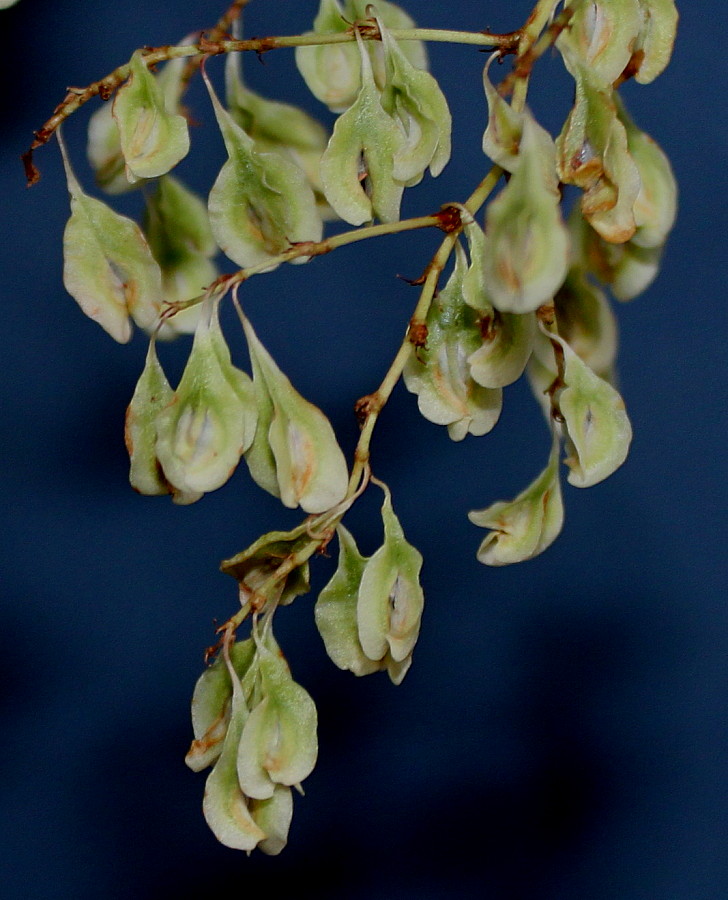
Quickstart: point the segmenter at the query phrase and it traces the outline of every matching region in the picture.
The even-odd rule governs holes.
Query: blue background
[[[628,462],[612,479],[588,491],[566,489],[567,521],[560,540],[538,560],[502,570],[485,569],[473,557],[483,533],[467,523],[466,511],[514,494],[541,469],[547,450],[546,429],[524,384],[507,389],[503,418],[493,435],[454,445],[441,429],[419,418],[414,399],[399,387],[381,419],[374,442],[374,470],[390,484],[407,536],[424,553],[427,606],[414,666],[399,689],[381,675],[358,680],[329,664],[312,622],[312,594],[279,614],[277,630],[294,672],[320,705],[320,761],[296,807],[289,846],[279,858],[247,857],[217,845],[199,813],[204,779],[182,762],[190,737],[188,702],[215,624],[236,608],[236,586],[216,566],[266,530],[292,525],[298,518],[251,484],[243,467],[225,488],[186,509],[161,498],[139,498],[129,489],[121,423],[146,351],[143,336],[119,347],[83,316],[62,287],[61,237],[69,207],[57,147],[40,150],[41,184],[26,192],[18,156],[69,85],[85,85],[127,59],[138,45],[167,43],[217,20],[223,3],[23,0],[0,16],[4,48],[0,60],[0,187],[3,355],[1,435],[3,519],[0,681],[3,896],[15,898],[126,898],[278,895],[291,889],[300,898],[517,898],[547,900],[718,900],[728,896],[725,838],[726,712],[728,617],[726,598],[726,180],[728,141],[723,37],[728,26],[725,5],[704,0],[683,4],[681,34],[671,68],[651,86],[627,86],[627,100],[637,120],[669,153],[681,186],[681,212],[658,281],[642,298],[620,308],[620,381],[636,434]],[[338,251],[303,268],[278,271],[246,284],[243,299],[260,335],[299,389],[329,413],[347,450],[357,440],[352,402],[378,385],[417,297],[395,274],[417,277],[435,246],[436,235],[416,234]],[[455,121],[454,160],[441,178],[407,192],[405,215],[465,197],[486,166],[480,150],[484,110],[480,76],[484,56],[471,48],[435,46],[431,65],[450,99]],[[420,25],[503,31],[519,26],[531,5],[526,2],[409,2]],[[203,193],[225,157],[209,106],[198,85],[189,95],[194,114],[193,152],[179,171]],[[290,52],[281,51],[244,63],[249,83],[269,95],[299,101],[326,122],[331,117],[303,91]],[[305,31],[317,3],[255,0],[247,15],[247,35]],[[545,60],[535,74],[532,102],[541,120],[556,132],[568,109],[571,92],[557,60]],[[377,548],[377,496],[373,494],[349,520],[365,553]],[[64,131],[80,178],[92,186],[84,155],[86,109]],[[185,341],[162,349],[171,377],[182,371]],[[315,587],[323,586],[336,562],[316,562]],[[228,319],[230,343],[238,355],[243,341]],[[120,208],[137,212],[133,196]]]

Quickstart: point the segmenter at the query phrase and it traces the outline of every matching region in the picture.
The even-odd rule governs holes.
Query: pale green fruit
[[[428,330],[426,345],[410,355],[403,373],[406,388],[418,396],[418,406],[423,416],[436,424],[447,425],[450,437],[457,441],[464,439],[467,434],[482,435],[490,431],[498,421],[502,405],[502,391],[489,390],[474,381],[467,361],[481,345],[482,339],[478,315],[465,301],[463,287],[468,265],[465,250],[457,243],[455,265],[448,282],[432,303],[426,321]]]
[[[133,221],[115,212],[104,203],[84,193],[71,169],[65,150],[61,144],[71,202],[71,216],[64,231],[64,285],[86,314],[101,325],[115,340],[124,343],[131,338],[130,314],[140,326],[150,330],[157,321],[162,295],[160,270],[140,229]]]
[[[643,24],[637,39],[634,50],[635,55],[641,56],[635,76],[636,81],[644,84],[653,81],[668,66],[675,40],[679,15],[674,0],[639,0],[643,18]]]
[[[346,0],[345,16],[349,21],[364,20],[373,14],[388,29],[411,29],[416,27],[414,19],[401,7],[389,0],[378,0],[372,5],[369,0]],[[400,46],[409,63],[417,69],[426,69],[428,64],[426,46],[423,41],[403,41]],[[383,47],[380,41],[371,41],[366,43],[371,57],[376,82],[379,87],[383,88],[386,77]]]
[[[357,618],[360,643],[366,656],[373,661],[384,660],[389,654],[395,663],[402,663],[411,655],[419,634],[424,598],[419,581],[422,556],[405,538],[400,524],[393,511],[389,490],[385,488],[385,495],[382,511],[384,530],[384,543],[367,562],[360,583],[357,604]]]
[[[483,254],[486,288],[493,305],[500,311],[523,314],[531,312],[550,300],[565,278],[568,264],[569,242],[568,233],[561,216],[559,195],[554,170],[554,148],[550,137],[529,114],[525,114],[519,154],[520,161],[508,184],[488,206],[486,214],[486,240]]]
[[[562,417],[568,455],[564,462],[570,468],[568,482],[579,487],[589,487],[608,477],[624,462],[628,454],[632,430],[621,396],[609,383],[595,374],[561,337],[551,333],[550,340],[559,344],[564,354],[563,385],[555,394],[554,398]]]
[[[237,761],[240,741],[249,713],[240,679],[231,664],[227,663],[232,689],[229,720],[220,755],[207,779],[203,803],[203,814],[215,837],[225,846],[250,852],[262,841],[266,839],[266,834],[253,819],[248,806],[248,801],[238,782]]]
[[[393,174],[396,179],[407,184],[418,183],[428,165],[432,176],[439,176],[449,160],[451,151],[451,117],[447,102],[436,80],[427,72],[417,68],[409,61],[402,48],[392,37],[381,18],[377,17],[380,28],[385,59],[386,79],[382,95],[381,103],[386,112],[401,124],[405,140],[393,157]]]
[[[190,143],[187,122],[183,116],[167,111],[164,94],[157,80],[145,64],[141,51],[136,51],[131,58],[129,79],[119,88],[113,102],[113,115],[118,125],[121,148],[127,168],[134,178],[147,178],[159,176],[168,172],[184,158],[189,151]]]
[[[358,42],[362,65],[362,85],[354,104],[336,120],[333,132],[321,161],[321,176],[327,201],[341,218],[353,225],[360,225],[377,217],[384,223],[398,220],[403,186],[394,176],[394,160],[405,144],[402,129],[383,108],[379,91],[375,84],[369,57],[359,37]]]
[[[172,399],[157,417],[157,454],[166,478],[179,490],[205,492],[217,489],[228,480],[244,451],[251,445],[256,428],[257,416],[250,378],[232,366],[220,329],[216,301],[207,300],[196,330],[192,348],[179,385]]]
[[[221,563],[221,571],[235,578],[239,582],[242,603],[252,598],[252,593],[259,591],[266,582],[273,576],[283,563],[310,543],[310,537],[305,523],[289,532],[272,531],[258,538],[250,547]],[[266,597],[281,605],[288,605],[298,596],[310,591],[309,566],[306,562],[277,580]]]
[[[359,52],[353,43],[301,47],[296,48],[295,54],[296,64],[308,87],[314,95],[334,112],[341,112],[348,108],[355,100],[361,84]],[[313,23],[313,34],[344,33],[348,27],[343,10],[337,0],[320,0],[319,10]]]
[[[613,243],[624,243],[634,235],[636,228],[634,209],[641,186],[640,173],[629,151],[625,127],[618,117],[613,93],[602,89],[593,81],[591,72],[581,67],[575,70],[576,86],[576,101],[556,142],[559,178],[565,183],[578,185],[584,192],[581,201],[581,210],[584,217],[604,240]]]
[[[472,524],[491,529],[491,533],[483,540],[477,553],[478,560],[486,565],[499,566],[511,564],[530,559],[541,553],[553,542],[560,532],[563,524],[563,505],[558,471],[559,441],[554,441],[548,465],[535,481],[512,501],[499,501],[482,510],[470,512],[468,516]]]
[[[254,442],[246,457],[253,479],[280,499],[289,508],[300,506],[308,513],[321,513],[340,503],[345,497],[348,486],[348,471],[345,458],[338,444],[332,427],[325,415],[296,391],[259,340],[248,320],[243,321],[253,369],[255,394],[260,418]]]
[[[150,248],[161,269],[164,298],[167,303],[183,303],[201,295],[217,276],[217,269],[212,260],[218,250],[210,226],[206,206],[200,198],[175,178],[168,175],[158,179],[155,191],[146,197],[144,228]],[[164,338],[194,331],[200,314],[201,303],[186,309],[182,309],[166,321],[158,335]]]
[[[220,655],[201,675],[194,688],[191,710],[194,739],[185,758],[186,764],[194,771],[200,771],[214,763],[221,753],[230,722],[233,685],[229,669],[224,659]],[[230,648],[230,661],[238,679],[242,679],[252,666],[255,653],[255,644],[251,638],[234,644]]]
[[[609,302],[603,291],[589,281],[582,271],[573,268],[555,299],[555,312],[558,333],[586,365],[601,377],[607,377],[614,367],[617,350],[617,323]],[[553,351],[551,347],[550,355],[553,359]]]
[[[244,267],[260,264],[286,250],[295,242],[318,241],[322,235],[323,223],[317,209],[314,194],[303,173],[297,166],[277,153],[259,153],[253,141],[221,105],[207,76],[203,73],[229,157],[223,166],[210,192],[208,206],[213,235],[224,253],[237,264]]]
[[[314,768],[318,752],[316,707],[308,693],[292,679],[288,665],[276,645],[270,649],[259,641],[257,649],[262,698],[251,711],[242,731],[238,752],[237,765],[239,783],[245,795],[262,801],[273,796],[277,784],[288,786],[297,785],[307,777]]]
[[[255,799],[250,799],[248,804],[250,814],[255,822],[265,833],[266,837],[258,844],[257,848],[267,855],[277,855],[286,847],[293,810],[292,790],[276,783],[273,795],[269,798],[261,800]]]
[[[319,595],[315,608],[315,620],[329,656],[338,668],[351,671],[359,677],[381,669],[381,663],[368,658],[362,648],[359,638],[357,620],[357,604],[359,588],[367,559],[361,555],[351,534],[343,525],[338,525],[337,532],[339,543],[339,560],[337,570]]]
[[[489,77],[489,70],[494,58],[500,58],[500,53],[493,53],[483,69],[483,83],[488,109],[488,124],[483,136],[483,151],[494,163],[509,172],[515,171],[519,163],[519,150],[523,125],[523,115],[513,109],[492,84]]]
[[[588,68],[595,82],[604,88],[610,88],[626,68],[632,56],[632,51],[643,24],[643,15],[639,0],[567,0],[564,5],[574,11],[568,27],[563,31],[556,43],[571,71],[576,65]]]
[[[622,103],[618,103],[618,114],[626,129],[628,148],[640,175],[640,189],[633,208],[637,228],[631,242],[639,247],[655,248],[663,245],[674,224],[677,210],[677,184],[668,158],[655,141],[635,125]]]
[[[532,353],[536,328],[536,322],[534,314],[524,314],[500,313],[494,310],[487,328],[482,328],[483,342],[467,359],[471,376],[476,383],[490,389],[501,388],[513,383],[521,376]]]

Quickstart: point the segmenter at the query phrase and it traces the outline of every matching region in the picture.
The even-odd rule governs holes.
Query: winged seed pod
[[[337,119],[330,140],[321,160],[321,176],[327,200],[338,215],[352,225],[360,225],[376,217],[385,223],[398,220],[400,206],[404,185],[393,177],[394,161],[404,144],[404,136],[401,128],[382,107],[380,93],[375,83],[369,56],[357,31],[357,41],[362,63],[362,81],[361,88],[353,105]],[[361,165],[366,177],[361,179]]]
[[[301,170],[294,164],[277,153],[259,153],[252,140],[221,105],[204,70],[203,74],[229,157],[223,166],[210,192],[208,205],[212,230],[216,241],[225,254],[239,266],[246,267],[262,263],[290,247],[291,243],[321,240],[323,226],[313,192]]]
[[[603,239],[613,243],[623,243],[633,236],[636,228],[634,208],[641,186],[639,171],[629,151],[625,127],[619,119],[613,93],[602,89],[592,80],[591,73],[585,68],[575,68],[576,89],[575,105],[569,114],[560,135],[556,140],[558,173],[562,182],[579,186],[585,191],[580,201],[582,214]]]
[[[174,177],[167,175],[158,179],[155,192],[146,195],[146,206],[143,226],[152,252],[161,269],[164,300],[168,303],[183,303],[201,295],[217,276],[217,268],[212,260],[218,249],[212,234],[206,207],[203,201]],[[200,303],[187,309],[182,309],[164,323],[159,332],[159,338],[173,337],[181,333],[190,333],[195,330],[200,314]]]
[[[606,381],[595,374],[559,335],[550,333],[550,340],[561,347],[564,357],[562,380],[563,386],[554,395],[554,401],[562,416],[568,454],[565,463],[570,469],[567,481],[578,487],[589,487],[603,480],[613,473],[626,460],[632,435],[632,429],[620,394]]]
[[[569,250],[568,233],[561,217],[559,192],[555,173],[553,140],[530,114],[526,112],[519,153],[520,161],[508,184],[488,206],[486,214],[486,240],[483,256],[486,286],[494,307],[501,311],[523,314],[534,311],[550,299],[566,277]]]
[[[346,0],[345,15],[349,21],[365,20],[373,16],[388,29],[411,29],[415,27],[415,21],[403,8],[389,0],[378,0],[373,4],[368,0]],[[423,41],[402,41],[401,49],[411,65],[418,69],[426,69],[428,64],[426,46]],[[376,83],[382,90],[386,78],[383,48],[380,41],[369,41],[368,48],[371,58]]]
[[[674,224],[677,208],[677,184],[668,158],[655,141],[635,125],[626,110],[623,103],[617,100],[617,110],[620,120],[625,127],[629,152],[637,167],[640,178],[640,187],[633,209],[636,227],[636,231],[631,240],[634,245],[645,248],[654,248],[663,246]]]
[[[130,469],[129,478],[131,486],[141,494],[154,496],[173,493],[174,503],[187,504],[200,499],[202,493],[180,491],[170,484],[164,476],[157,456],[156,445],[158,437],[157,416],[172,401],[173,392],[157,359],[154,338],[149,344],[145,365],[126,413],[125,424],[125,443],[130,459]]]
[[[276,783],[273,795],[269,798],[262,800],[250,799],[248,805],[250,814],[254,821],[265,833],[266,837],[258,844],[258,848],[267,855],[277,855],[286,847],[293,810],[292,792],[290,788]]]
[[[519,163],[519,149],[523,125],[523,114],[514,110],[493,85],[489,77],[489,69],[494,59],[503,57],[497,52],[490,56],[483,70],[483,83],[488,109],[488,124],[483,136],[483,152],[497,165],[509,172],[514,172]]]
[[[322,513],[344,500],[348,486],[348,471],[346,462],[329,421],[319,409],[307,401],[296,391],[257,337],[248,319],[244,317],[243,324],[253,367],[255,396],[260,418],[254,442],[246,457],[252,476],[260,486],[279,497],[284,505],[290,508],[301,506],[307,513]]]
[[[160,411],[156,421],[158,431],[157,454],[166,478],[180,491],[205,492],[215,490],[227,481],[243,453],[253,441],[257,419],[252,385],[248,376],[233,367],[220,329],[217,300],[207,298],[195,334],[192,348],[179,385],[170,403]]]
[[[352,535],[343,525],[338,525],[337,530],[339,545],[339,559],[336,571],[330,580],[320,593],[315,606],[315,621],[328,655],[338,668],[350,671],[359,677],[378,671],[382,668],[382,661],[369,659],[363,651],[359,637],[357,619],[357,605],[360,582],[368,559],[361,555]]]
[[[413,66],[398,43],[392,37],[379,15],[377,21],[381,35],[385,61],[386,79],[381,100],[382,106],[390,116],[401,124],[405,140],[393,157],[393,176],[399,181],[411,186],[419,182],[428,166],[433,177],[440,174],[450,159],[452,120],[447,102],[436,80],[427,72]]]
[[[112,112],[119,128],[120,144],[128,172],[135,178],[150,178],[166,174],[188,154],[190,145],[188,128],[186,118],[176,113],[170,113],[166,108],[164,94],[157,80],[144,61],[142,51],[137,51],[132,55],[128,80],[119,88],[113,102]]]
[[[470,512],[468,516],[472,524],[491,529],[491,533],[483,540],[477,553],[478,560],[486,565],[501,566],[524,561],[540,554],[555,540],[562,528],[564,515],[558,467],[560,444],[555,436],[547,467],[537,479],[512,501],[499,501],[482,510]]]
[[[467,361],[472,379],[478,384],[489,389],[502,388],[518,380],[523,372],[532,352],[536,330],[535,314],[521,314],[493,312],[489,320],[481,323],[482,345],[468,357]]]
[[[449,436],[456,441],[464,439],[467,434],[482,435],[492,430],[499,418],[502,406],[502,391],[488,389],[475,382],[471,375],[468,360],[483,343],[478,315],[464,300],[463,284],[468,265],[466,254],[459,242],[455,249],[455,265],[448,282],[431,305],[427,317],[427,345],[409,356],[403,375],[407,389],[418,396],[418,407],[423,416],[436,424],[447,425]]]
[[[237,760],[238,781],[243,791],[248,797],[260,800],[270,799],[274,794],[276,785],[292,786],[300,784],[314,769],[318,751],[316,707],[309,694],[293,680],[288,665],[276,645],[269,647],[257,639],[257,654],[262,697],[255,705],[244,724],[240,739]]]
[[[226,103],[230,114],[234,120],[253,140],[256,148],[262,153],[277,153],[295,164],[304,174],[315,195],[319,211],[324,218],[332,218],[332,212],[324,196],[320,173],[320,159],[328,141],[329,134],[322,125],[301,109],[289,104],[270,100],[250,90],[243,82],[241,70],[241,54],[230,53],[226,56],[225,67]]]
[[[104,203],[84,193],[73,172],[63,142],[59,137],[71,202],[71,215],[64,232],[64,285],[83,311],[119,342],[124,343],[130,339],[132,330],[129,315],[142,327],[151,329],[157,321],[162,291],[160,270],[140,229],[133,221],[115,212]]]
[[[648,84],[664,71],[669,62],[675,40],[679,15],[674,0],[639,0],[643,18],[643,22],[634,47],[633,60],[636,68],[635,79],[638,83]]]
[[[191,710],[194,739],[184,761],[193,771],[198,772],[213,764],[221,754],[231,717],[231,704],[233,693],[233,684],[227,663],[221,654],[202,674],[194,687]],[[229,649],[230,663],[239,680],[244,678],[253,665],[256,650],[253,638],[233,643]]]
[[[242,733],[249,714],[243,687],[230,659],[225,659],[232,690],[229,717],[221,751],[212,771],[207,779],[203,801],[203,814],[215,837],[225,846],[250,852],[268,836],[253,819],[248,806],[248,801],[239,784],[237,768],[239,746]]]
[[[384,529],[384,543],[367,562],[360,583],[357,602],[357,620],[360,643],[366,656],[373,661],[383,661],[390,655],[394,663],[404,664],[410,658],[418,637],[424,603],[423,592],[419,582],[419,575],[422,564],[422,556],[405,538],[402,528],[392,508],[391,495],[387,486],[382,486],[385,494],[381,512]]]
[[[556,43],[570,71],[579,66],[588,68],[596,84],[605,89],[611,88],[630,62],[637,37],[643,26],[643,12],[639,0],[566,0],[565,8],[573,8],[573,14],[568,26],[561,34]]]

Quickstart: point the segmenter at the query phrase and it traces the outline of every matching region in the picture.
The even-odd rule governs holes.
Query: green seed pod
[[[481,322],[482,344],[467,359],[471,376],[476,383],[490,389],[502,388],[516,381],[522,374],[531,355],[536,331],[536,321],[534,313],[523,315],[493,311],[489,319]]]
[[[632,429],[620,394],[606,381],[598,376],[588,367],[562,338],[554,334],[549,334],[551,341],[560,346],[564,356],[562,380],[564,386],[555,393],[554,400],[563,418],[568,454],[565,463],[570,468],[568,482],[578,487],[589,487],[608,477],[623,463],[627,456],[632,435]]]
[[[270,649],[258,640],[257,649],[262,698],[252,710],[243,727],[238,750],[237,767],[239,784],[246,795],[254,799],[263,800],[272,797],[278,784],[288,786],[300,784],[313,770],[318,752],[316,707],[308,693],[292,679],[287,663],[276,646]]]
[[[562,33],[556,43],[570,71],[581,66],[588,68],[596,84],[603,88],[610,88],[626,68],[631,58],[634,46],[643,24],[643,15],[639,0],[567,0],[564,8],[573,8],[574,12],[568,26]]]
[[[208,205],[212,230],[216,241],[226,255],[240,266],[246,267],[262,263],[289,248],[292,242],[320,241],[323,227],[313,192],[300,169],[277,153],[259,153],[252,140],[221,105],[208,78],[203,73],[229,157],[219,174],[210,192]]]
[[[512,564],[533,558],[545,550],[555,539],[561,531],[564,513],[558,469],[559,451],[559,441],[555,438],[547,467],[537,479],[512,501],[499,501],[482,510],[470,512],[468,516],[472,524],[493,530],[483,541],[477,553],[478,560],[486,565],[497,566]]]
[[[329,135],[324,127],[301,109],[289,104],[270,100],[250,90],[243,82],[240,62],[241,54],[228,54],[226,58],[226,100],[229,113],[237,124],[253,139],[256,149],[262,153],[277,153],[295,164],[304,174],[315,195],[319,210],[323,218],[332,218],[333,214],[324,197],[320,174],[321,156],[327,144]]]
[[[555,309],[557,332],[587,366],[601,377],[609,380],[615,363],[617,348],[617,322],[605,294],[589,280],[583,271],[572,269],[567,279],[555,298]],[[549,347],[551,357],[553,360],[553,349]]]
[[[392,508],[391,495],[387,487],[383,487],[385,495],[382,511],[384,530],[384,543],[367,562],[360,584],[357,603],[357,619],[360,643],[366,656],[373,661],[385,660],[389,654],[395,663],[404,663],[411,655],[418,637],[424,601],[419,575],[423,557],[405,538],[400,524]]]
[[[242,733],[249,714],[242,685],[230,661],[226,661],[232,688],[229,720],[220,755],[207,779],[203,803],[203,813],[208,824],[218,840],[225,846],[250,852],[262,841],[268,836],[254,820],[250,812],[247,799],[240,786],[237,769],[238,752]]]
[[[257,414],[249,378],[233,368],[220,328],[216,300],[207,300],[201,314],[190,355],[178,387],[171,402],[160,412],[157,421],[158,434],[157,454],[167,479],[179,490],[205,492],[217,489],[228,480],[242,453],[251,445],[256,428]]]
[[[427,344],[410,355],[403,373],[406,388],[418,396],[418,407],[423,416],[436,424],[447,425],[450,437],[457,441],[464,439],[467,434],[482,435],[490,431],[498,421],[502,405],[502,391],[488,389],[474,382],[467,361],[482,344],[478,313],[465,303],[463,284],[468,265],[466,254],[461,245],[457,243],[455,267],[446,285],[431,305],[427,318]]]
[[[584,190],[581,202],[582,214],[597,232],[608,242],[623,243],[633,236],[636,228],[634,208],[641,186],[639,171],[629,151],[625,128],[618,116],[613,93],[601,89],[594,83],[588,70],[580,68],[575,71],[576,85],[576,100],[556,144],[558,154],[557,163],[559,176],[564,183],[577,185]]]
[[[377,16],[385,57],[386,79],[381,101],[383,109],[401,125],[405,139],[393,157],[393,174],[395,179],[409,185],[419,183],[427,166],[434,177],[440,174],[450,159],[452,121],[447,102],[436,80],[427,72],[413,66],[398,43],[392,38],[382,19]]]
[[[206,206],[200,198],[172,176],[162,176],[157,183],[155,191],[146,197],[144,229],[151,250],[161,269],[164,298],[167,303],[183,303],[201,295],[217,276],[217,269],[212,260],[218,249],[211,231]],[[190,333],[195,330],[200,312],[200,304],[186,309],[182,309],[166,321],[159,333],[159,337],[173,337],[181,333]]]
[[[140,326],[151,329],[157,320],[161,302],[161,272],[141,231],[133,221],[116,213],[102,202],[84,193],[73,173],[63,145],[61,144],[68,187],[71,198],[71,216],[64,231],[64,285],[87,315],[102,326],[114,339],[124,344],[132,337],[129,313]]]
[[[262,536],[246,549],[221,563],[221,571],[235,578],[239,583],[242,603],[246,603],[257,590],[273,576],[283,563],[310,542],[310,536],[305,523],[289,532],[272,531]],[[298,596],[310,591],[309,564],[305,562],[278,580],[274,588],[275,602],[281,605],[288,605]]]
[[[255,395],[260,418],[255,440],[246,458],[254,480],[275,495],[290,509],[300,505],[307,513],[321,513],[340,503],[345,497],[348,486],[348,471],[345,458],[337,442],[332,426],[322,412],[298,393],[263,346],[246,317],[243,322],[253,368]]]
[[[500,54],[496,52],[490,56],[483,70],[483,83],[488,109],[488,124],[483,136],[483,151],[494,163],[509,172],[514,172],[519,163],[519,150],[523,126],[523,114],[516,112],[493,85],[489,78],[489,68],[495,58],[500,58]]]
[[[359,677],[382,669],[381,663],[368,658],[362,648],[359,638],[357,620],[357,604],[359,588],[367,559],[361,555],[351,534],[343,525],[338,525],[337,530],[339,542],[339,560],[337,570],[319,595],[315,608],[315,620],[329,656],[338,668],[350,671]]]
[[[321,176],[327,200],[341,218],[353,225],[360,225],[377,217],[384,223],[398,220],[403,186],[394,176],[394,159],[403,147],[404,139],[401,128],[382,107],[379,91],[375,84],[369,57],[362,40],[357,38],[362,64],[362,85],[354,104],[339,117],[321,161]],[[363,182],[361,165],[365,176]]]
[[[315,97],[328,106],[332,112],[344,112],[355,100],[361,84],[359,53],[353,43],[337,44],[302,47],[297,47],[295,53],[296,64],[309,89]],[[313,34],[345,33],[349,26],[338,0],[320,0],[319,10],[313,24]]]
[[[635,125],[621,102],[617,107],[620,120],[625,126],[629,151],[638,169],[641,184],[633,209],[637,228],[631,243],[644,248],[654,248],[663,246],[674,224],[677,208],[677,184],[668,158],[655,141]]]
[[[487,290],[494,306],[500,311],[523,314],[534,311],[542,304],[550,300],[566,276],[569,250],[568,233],[561,217],[559,192],[554,171],[554,148],[550,136],[536,122],[530,114],[525,114],[519,154],[520,161],[508,184],[496,199],[489,204],[486,214],[486,241],[483,258]]]
[[[193,694],[191,711],[194,739],[185,758],[185,763],[194,771],[200,771],[214,763],[221,753],[230,722],[233,684],[228,667],[224,659],[220,656],[203,673],[197,681]],[[252,666],[255,653],[255,645],[252,638],[232,644],[229,652],[231,664],[238,679],[243,679]]]
[[[127,169],[135,178],[147,178],[159,176],[168,172],[188,154],[190,143],[187,122],[183,116],[167,111],[163,92],[157,80],[145,64],[141,51],[136,51],[131,58],[129,78],[119,89],[113,102],[113,115],[119,129],[120,143]]]
[[[633,56],[636,70],[635,81],[645,84],[650,82],[663,72],[669,62],[675,40],[679,15],[674,0],[639,0],[643,18],[643,23],[636,41]]]
[[[269,798],[263,800],[253,799],[249,800],[249,812],[254,821],[266,833],[266,838],[258,844],[257,848],[267,855],[277,855],[286,847],[293,810],[292,790],[276,783],[273,795]]]

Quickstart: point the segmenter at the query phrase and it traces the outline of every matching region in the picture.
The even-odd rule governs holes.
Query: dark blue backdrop
[[[725,67],[714,41],[728,26],[724,4],[707,0],[685,3],[679,44],[670,70],[651,86],[627,90],[637,121],[667,149],[681,184],[681,214],[658,282],[639,300],[620,308],[621,383],[636,433],[629,461],[610,481],[584,492],[568,488],[566,530],[553,548],[534,562],[503,570],[484,569],[473,557],[482,533],[468,524],[464,513],[521,489],[543,462],[547,438],[534,403],[521,385],[507,391],[504,417],[493,435],[456,445],[418,416],[413,398],[399,388],[379,425],[374,448],[377,473],[389,482],[408,537],[424,553],[427,610],[413,668],[399,689],[380,676],[357,680],[330,665],[314,630],[308,597],[280,614],[279,635],[296,675],[320,705],[320,761],[296,807],[290,845],[279,858],[247,857],[217,845],[199,813],[204,779],[181,762],[189,740],[188,703],[214,624],[236,606],[234,584],[217,572],[217,563],[265,531],[297,521],[239,472],[228,486],[189,509],[134,495],[128,487],[121,421],[144,357],[143,338],[121,348],[81,315],[61,283],[61,236],[69,208],[56,148],[40,151],[41,184],[26,192],[17,156],[69,85],[85,85],[126,59],[138,45],[168,43],[216,19],[224,3],[202,0],[138,2],[24,0],[0,16],[3,41],[0,69],[3,353],[2,399],[3,581],[0,711],[2,718],[3,896],[10,898],[134,898],[279,895],[290,888],[300,898],[491,898],[555,900],[723,900],[728,894],[725,842],[726,709],[726,290],[725,241],[727,144]],[[435,243],[433,235],[417,235],[344,250],[302,268],[267,275],[246,286],[247,309],[262,337],[299,389],[328,411],[349,449],[357,436],[351,402],[377,385],[414,303],[414,293],[393,275],[417,276]],[[482,54],[463,48],[433,47],[432,66],[451,100],[455,121],[455,161],[441,178],[409,192],[406,212],[426,211],[466,195],[482,169]],[[530,3],[412,1],[408,7],[423,25],[507,30],[520,24]],[[194,152],[182,171],[203,192],[223,159],[207,100],[194,89]],[[315,101],[304,96],[290,53],[246,60],[247,78],[262,91],[302,102],[325,119]],[[254,0],[247,19],[247,34],[305,30],[317,3]],[[533,101],[541,118],[555,130],[568,107],[568,88],[557,63],[544,62]],[[374,500],[351,524],[368,553],[378,542]],[[81,178],[91,184],[83,159],[85,112],[65,130]],[[164,347],[167,368],[179,373],[185,347]],[[333,559],[316,565],[318,588],[332,571]]]

